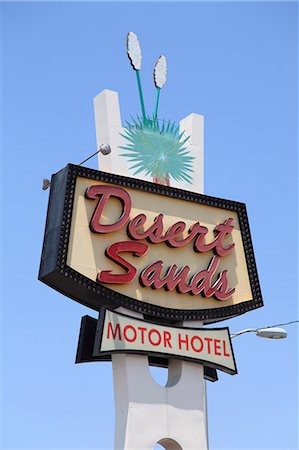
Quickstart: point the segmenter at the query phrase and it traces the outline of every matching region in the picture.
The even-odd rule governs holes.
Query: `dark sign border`
[[[203,328],[185,327],[169,325],[163,325],[169,328],[178,329],[184,331],[188,331],[188,330],[204,332],[223,330],[227,331],[230,343],[233,362],[234,364],[234,370],[222,365],[204,360],[191,357],[173,354],[165,352],[140,350],[122,349],[107,351],[96,351],[96,349],[101,347],[103,337],[104,325],[107,308],[102,307],[97,325],[94,345],[93,356],[95,357],[103,355],[124,354],[149,355],[164,358],[170,358],[179,359],[204,365],[211,368],[220,370],[232,375],[237,374],[237,368],[233,348],[228,327],[214,328]],[[156,326],[155,322],[147,320],[143,320],[139,318],[130,316],[126,314],[111,311],[115,314],[131,319],[141,321],[139,322],[150,324]]]
[[[101,307],[108,306],[112,309],[122,306],[129,309],[166,322],[172,322],[184,320],[201,320],[205,323],[209,323],[224,320],[263,306],[262,298],[252,244],[245,204],[229,200],[222,199],[135,179],[99,171],[72,164],[68,164],[65,168],[52,176],[49,202],[39,276],[40,280],[65,295],[95,310],[99,311]],[[244,248],[247,266],[253,298],[239,304],[225,307],[201,310],[180,310],[161,307],[140,301],[114,291],[99,283],[88,278],[66,265],[76,181],[77,177],[81,177],[129,188],[137,189],[160,195],[184,200],[237,212]]]

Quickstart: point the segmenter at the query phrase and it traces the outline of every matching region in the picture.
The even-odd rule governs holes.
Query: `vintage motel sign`
[[[48,285],[79,302],[98,311],[104,306],[114,309],[120,306],[169,322],[198,319],[206,323],[214,322],[238,315],[263,305],[253,251],[245,205],[241,203],[198,194],[152,183],[106,173],[70,164],[52,177],[51,190],[39,278]]]
[[[101,313],[96,332],[93,355],[94,357],[114,354],[115,353],[126,353],[143,354],[163,357],[175,357],[189,361],[202,363],[209,367],[222,370],[230,374],[237,374],[236,366],[228,328],[195,328],[171,326],[166,326],[155,323],[134,318],[130,316],[113,312],[105,308]]]
[[[201,324],[208,324],[236,316],[263,305],[245,206],[241,203],[182,190],[188,182],[200,193],[203,189],[203,145],[199,147],[198,133],[193,114],[178,124],[158,118],[160,93],[166,81],[167,61],[164,55],[159,56],[153,71],[156,94],[155,108],[151,115],[146,111],[140,76],[142,57],[140,44],[134,32],[127,34],[127,53],[136,75],[142,115],[133,117],[122,126],[118,108],[117,93],[104,92],[106,107],[102,107],[102,95],[98,96],[96,110],[101,112],[96,120],[98,146],[106,156],[113,149],[113,169],[109,158],[100,162],[106,173],[71,164],[52,176],[51,187],[39,279],[63,294],[99,312],[99,320],[85,315],[82,319],[76,362],[112,360],[116,408],[115,449],[150,448],[157,442],[167,448],[207,448],[206,412],[204,379],[217,380],[216,368],[235,375],[237,371],[228,328],[203,328]],[[158,389],[149,374],[148,364],[169,368],[167,387]],[[115,171],[123,175],[129,173],[124,158],[135,176],[152,178],[153,182],[111,174]],[[196,328],[186,326],[186,321],[192,321]],[[178,183],[180,189],[170,187],[170,183]],[[110,138],[102,143],[103,135]]]

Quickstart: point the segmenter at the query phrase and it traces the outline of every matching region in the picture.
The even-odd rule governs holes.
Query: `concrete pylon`
[[[112,355],[115,402],[115,450],[151,450],[158,443],[168,450],[207,450],[205,386],[203,365],[174,359],[169,360],[168,379],[165,387],[161,386],[154,381],[149,370],[148,357],[141,355],[132,355]],[[94,98],[94,103],[97,144],[98,148],[103,144],[109,144],[111,148],[111,154],[104,156],[99,153],[99,169],[104,171],[127,176],[131,176],[125,159],[119,155],[123,151],[118,147],[124,144],[124,138],[119,134],[123,131],[117,91],[104,90]],[[202,115],[191,114],[180,121],[180,128],[189,138],[188,145],[191,154],[194,158],[194,175],[192,184],[171,182],[172,187],[177,187],[199,193],[203,193],[204,167],[204,119]],[[142,318],[142,315],[119,307],[119,311],[134,317]],[[193,321],[184,325],[201,328],[203,322]],[[143,180],[153,181],[148,177],[142,176]]]
[[[168,382],[164,388],[154,381],[149,371],[148,360],[146,356],[122,355],[112,355],[115,396],[116,418],[115,441],[115,449],[120,450],[152,450],[155,444],[159,443],[167,449],[206,450],[207,448],[205,417],[205,400],[203,372],[203,365],[183,361],[170,360]]]

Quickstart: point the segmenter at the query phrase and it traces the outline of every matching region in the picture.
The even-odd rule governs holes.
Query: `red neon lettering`
[[[175,248],[181,247],[187,243],[186,240],[191,236],[189,236],[185,239],[181,239],[177,240],[176,238],[177,238],[181,237],[186,227],[186,226],[185,222],[181,221],[179,221],[172,225],[168,230],[165,236],[167,245],[171,247],[177,247]]]
[[[127,191],[119,187],[114,186],[98,185],[93,185],[88,188],[85,193],[86,198],[94,200],[98,196],[100,197],[92,217],[90,224],[90,228],[92,232],[99,233],[107,233],[116,231],[122,228],[122,227],[128,220],[131,209],[131,200],[130,196]],[[102,214],[105,207],[110,197],[114,197],[121,201],[122,207],[122,212],[119,218],[115,223],[111,224],[100,224]]]
[[[219,256],[224,256],[228,254],[232,251],[235,246],[234,243],[227,247],[223,247],[223,241],[226,236],[231,233],[234,228],[232,225],[233,219],[229,217],[223,224],[219,224],[215,227],[214,231],[215,235],[217,233],[216,237],[210,244],[205,244],[203,241],[205,234],[199,234],[195,241],[194,246],[195,251],[203,253],[212,250]]]
[[[164,331],[163,338],[164,336],[164,345],[165,349],[167,347],[172,348],[171,341],[170,343],[171,339],[171,333],[167,331]]]
[[[234,229],[233,218],[229,218],[215,227],[214,231],[215,237],[213,241],[205,244],[205,239],[209,229],[197,222],[189,228],[187,237],[183,237],[186,227],[186,222],[179,221],[170,226],[164,233],[164,215],[160,214],[155,217],[151,225],[144,231],[144,226],[148,218],[143,214],[139,214],[129,220],[132,204],[129,193],[124,189],[116,186],[94,185],[87,188],[85,197],[92,200],[99,199],[90,222],[90,229],[96,233],[107,233],[119,231],[128,221],[127,234],[131,239],[139,241],[145,239],[154,244],[165,242],[170,247],[179,248],[194,240],[194,251],[203,253],[213,250],[215,254],[207,269],[199,271],[190,278],[190,267],[186,266],[179,268],[174,264],[164,270],[162,261],[158,261],[145,268],[140,275],[140,285],[157,289],[164,288],[167,292],[176,289],[179,293],[195,295],[201,294],[205,297],[213,297],[218,300],[225,300],[231,297],[235,291],[235,288],[229,289],[228,282],[227,270],[223,270],[217,277],[216,281],[212,282],[215,276],[220,261],[220,257],[228,255],[235,247],[234,243],[225,246],[224,242]],[[131,264],[118,254],[122,252],[129,252],[136,256],[143,256],[149,248],[145,243],[126,241],[122,241],[109,246],[106,251],[106,256],[125,270],[125,273],[115,273],[111,270],[101,270],[97,276],[97,281],[104,283],[125,284],[133,281],[137,273],[137,269]],[[104,210],[111,197],[116,198],[121,204],[120,216],[111,224],[102,224],[101,221]]]
[[[212,287],[214,291],[213,297],[214,297],[218,300],[225,300],[230,297],[232,296],[235,291],[235,287],[229,290],[227,290],[228,287],[227,270],[223,270],[218,276],[218,278]]]
[[[187,334],[185,335],[185,339],[182,339],[181,333],[178,333],[178,342],[180,351],[182,348],[182,344],[185,344],[186,345],[186,349],[188,352],[189,348],[189,338]]]
[[[192,290],[193,295],[197,295],[200,293],[207,297],[212,297],[210,296],[216,295],[216,289],[211,289],[211,280],[217,269],[219,264],[220,260],[219,256],[214,256],[211,261],[207,269],[199,272],[193,276],[191,280]]]
[[[224,256],[228,254],[232,251],[235,246],[234,242],[230,245],[226,247],[223,246],[223,240],[225,239],[226,235],[230,234],[234,228],[231,224],[232,224],[233,220],[232,218],[228,218],[223,224],[219,224],[215,227],[215,231],[219,232],[214,242],[215,246],[215,250],[218,255],[220,256]]]
[[[221,353],[221,349],[220,342],[222,342],[218,339],[214,339],[214,351],[215,355],[219,356],[223,355]]]
[[[144,224],[146,220],[146,215],[140,214],[133,219],[129,222],[127,230],[129,237],[139,240],[144,239],[148,239],[152,243],[160,243],[164,241],[166,237],[162,236],[163,232],[163,218],[164,218],[163,214],[160,214],[154,218],[153,224],[147,230],[142,233],[136,233]]]
[[[224,340],[222,341],[223,345],[223,349],[224,353],[222,354],[226,357],[230,357],[230,355],[231,354],[227,353],[226,345],[226,341]]]
[[[131,325],[126,325],[124,328],[123,332],[125,340],[129,342],[133,342],[135,341],[137,337],[137,333],[135,328]],[[129,329],[133,331],[133,337],[130,338],[127,333]]]
[[[195,295],[202,293],[203,296],[208,297],[213,297],[218,300],[225,300],[232,296],[235,291],[235,288],[228,290],[227,270],[222,271],[213,285],[211,287],[212,278],[216,272],[220,262],[220,256],[215,255],[210,262],[208,269],[199,272],[193,276],[190,283],[192,287],[192,293]]]
[[[141,272],[139,280],[141,285],[144,287],[149,287],[151,286],[156,289],[155,284],[156,280],[161,276],[162,266],[163,268],[163,262],[161,261],[157,261],[151,265],[146,268]]]
[[[204,345],[202,339],[198,336],[193,336],[191,340],[191,346],[193,350],[193,351],[197,352],[201,352],[203,348]],[[196,340],[198,340],[200,344],[199,348],[196,348],[194,343],[195,343]]]
[[[173,265],[169,267],[164,277],[161,276],[163,267],[163,261],[157,261],[143,270],[140,275],[140,282],[142,286],[146,287],[150,287],[150,286],[154,289],[159,289],[163,286],[166,291],[172,291],[176,288],[181,293],[187,293],[191,288],[186,284],[186,280],[190,270],[189,266],[186,266],[179,270],[177,270],[177,266]]]
[[[110,339],[110,333],[115,341],[117,335],[118,335],[118,339],[119,341],[122,340],[121,335],[120,325],[118,324],[115,325],[115,329],[113,329],[111,322],[108,323],[107,334],[107,339]]]
[[[144,338],[144,334],[146,330],[146,328],[144,327],[138,327],[138,330],[141,331],[141,342],[143,345],[145,341]]]
[[[111,270],[104,270],[100,272],[97,276],[97,282],[120,284],[130,283],[134,278],[137,272],[136,268],[120,256],[119,255],[120,252],[131,252],[135,256],[142,256],[146,253],[148,249],[148,245],[143,243],[135,242],[124,241],[113,244],[107,248],[106,252],[106,256],[126,270],[126,273],[122,274],[113,274]]]
[[[136,240],[143,239],[143,237],[142,237],[144,233],[137,233],[137,231],[141,229],[144,225],[146,221],[147,218],[145,214],[140,214],[136,216],[129,222],[127,229],[127,233],[130,238]]]
[[[161,336],[160,332],[156,329],[151,329],[148,334],[148,338],[151,345],[156,346],[160,345],[161,341]],[[152,339],[152,335],[155,333],[156,333],[158,337],[158,340],[156,342]]]
[[[222,223],[217,225],[214,230],[216,237],[211,243],[204,243],[204,239],[208,232],[209,229],[197,222],[192,225],[189,230],[189,235],[185,238],[182,237],[186,227],[186,223],[182,221],[177,222],[170,226],[164,235],[163,223],[164,215],[160,214],[154,218],[152,225],[145,231],[141,231],[146,223],[147,217],[145,214],[139,214],[129,221],[127,229],[128,236],[132,239],[139,240],[146,239],[150,242],[155,244],[165,242],[169,247],[179,248],[186,245],[194,239],[194,251],[204,253],[212,250],[219,256],[224,256],[230,253],[233,249],[235,245],[234,243],[226,247],[223,246],[223,242],[226,236],[231,233],[234,227],[232,225],[233,219],[229,218]]]
[[[208,348],[208,354],[212,353],[211,352],[211,343],[213,339],[211,338],[206,337],[203,339],[207,342]]]
[[[141,273],[139,279],[142,286],[147,287],[151,287],[154,289],[159,289],[163,287],[166,291],[172,291],[175,289],[180,293],[188,293],[195,295],[201,294],[206,297],[213,297],[218,300],[225,300],[230,297],[235,292],[235,288],[228,290],[228,286],[227,271],[225,270],[220,273],[215,283],[211,286],[212,282],[212,278],[216,272],[220,262],[220,257],[215,255],[212,259],[207,269],[200,271],[193,275],[189,283],[187,282],[190,271],[189,265],[179,269],[174,264],[168,268],[164,277],[162,276],[163,266],[163,261],[158,261],[145,268]]]

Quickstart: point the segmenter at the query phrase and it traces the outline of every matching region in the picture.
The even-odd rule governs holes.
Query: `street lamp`
[[[231,338],[233,338],[242,334],[248,333],[251,332],[255,332],[257,336],[265,338],[275,339],[279,339],[286,338],[287,336],[287,331],[282,328],[276,327],[268,327],[266,328],[250,329],[246,329],[236,333],[232,334],[231,333]]]
[[[255,332],[256,336],[265,338],[276,339],[281,339],[287,337],[287,331],[280,326],[283,326],[293,324],[299,322],[299,320],[294,320],[296,321],[291,321],[286,323],[282,323],[272,326],[261,328],[256,328],[246,329],[230,335],[231,339],[246,333]],[[206,384],[206,379],[205,381],[205,386],[204,390],[205,394],[206,416],[206,435],[208,441],[208,432],[207,411],[207,407]]]
[[[255,332],[257,336],[267,338],[275,339],[279,339],[286,338],[287,336],[287,331],[279,327],[286,325],[294,324],[299,322],[299,320],[294,320],[296,321],[291,321],[286,323],[282,323],[275,325],[262,328],[250,329],[246,329],[236,333],[231,334],[230,337],[233,338],[240,335],[251,332]]]

